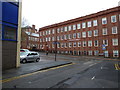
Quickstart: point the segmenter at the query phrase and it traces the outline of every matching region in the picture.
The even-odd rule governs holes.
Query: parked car
[[[27,49],[20,49],[20,52],[31,52]]]
[[[39,62],[40,58],[40,56],[38,52],[32,52],[28,51],[30,52],[20,52],[20,62],[25,63],[29,61],[34,61]]]

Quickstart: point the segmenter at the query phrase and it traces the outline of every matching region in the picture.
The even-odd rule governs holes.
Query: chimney
[[[118,3],[118,6],[120,6],[120,0]]]
[[[32,25],[32,29],[35,29],[35,25]]]

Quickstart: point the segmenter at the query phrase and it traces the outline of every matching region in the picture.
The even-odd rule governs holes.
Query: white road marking
[[[95,79],[95,75],[93,78],[90,79],[93,80]]]
[[[95,62],[94,64],[88,65],[91,66],[92,66],[96,64]]]

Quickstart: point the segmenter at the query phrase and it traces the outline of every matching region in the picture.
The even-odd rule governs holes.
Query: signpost
[[[57,50],[57,44],[59,44],[59,42],[55,41],[53,43],[55,46],[55,60],[56,62]]]
[[[106,49],[106,45],[104,44],[103,43],[102,47],[104,58],[105,56],[105,52],[104,52]]]

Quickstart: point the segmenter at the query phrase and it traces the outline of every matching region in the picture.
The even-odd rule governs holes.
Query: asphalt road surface
[[[31,73],[30,72],[29,76],[17,78],[8,82],[5,82],[1,85],[3,85],[3,88],[120,88],[120,81],[118,76],[120,76],[119,66],[117,69],[116,65],[119,62],[116,60],[103,60],[92,58],[88,58],[84,60],[79,60],[80,57],[76,57],[76,58],[73,56],[69,57],[63,56],[59,56],[58,55],[57,60],[61,59],[73,61],[73,64],[70,64],[53,68],[46,70],[42,70],[44,71],[33,73],[35,74]],[[47,57],[42,57],[43,60],[49,59],[54,60],[54,56],[45,56]]]

